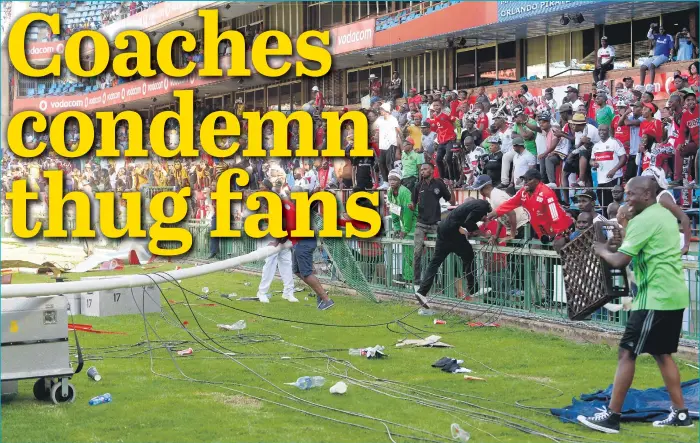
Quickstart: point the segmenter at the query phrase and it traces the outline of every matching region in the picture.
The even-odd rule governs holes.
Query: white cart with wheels
[[[65,296],[40,296],[31,297],[4,298],[2,302],[1,335],[2,346],[0,374],[2,382],[29,379],[37,379],[33,391],[36,398],[40,400],[51,400],[57,404],[75,401],[76,390],[69,380],[75,374],[69,359],[67,300]]]

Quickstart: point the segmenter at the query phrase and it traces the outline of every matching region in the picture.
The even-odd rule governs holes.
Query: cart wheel
[[[41,401],[45,401],[49,399],[51,394],[50,387],[47,387],[46,384],[47,380],[44,378],[39,378],[35,383],[33,387],[33,392],[36,399]]]
[[[76,393],[75,389],[73,385],[69,383],[67,384],[68,390],[68,397],[62,397],[61,390],[63,382],[58,382],[51,387],[50,395],[51,399],[55,404],[59,404],[67,402],[74,402]]]

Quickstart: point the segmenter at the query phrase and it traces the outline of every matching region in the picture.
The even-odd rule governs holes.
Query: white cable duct
[[[266,246],[248,254],[205,265],[167,272],[167,276],[163,276],[164,272],[156,274],[145,274],[128,275],[111,278],[54,283],[16,284],[3,284],[0,291],[3,298],[40,296],[77,293],[135,287],[166,283],[176,280],[191,278],[231,268],[255,261],[262,260],[284,249],[291,247],[290,241],[282,245],[274,246]]]

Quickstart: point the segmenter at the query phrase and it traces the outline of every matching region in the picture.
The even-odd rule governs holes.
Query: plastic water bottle
[[[469,441],[470,437],[470,433],[463,429],[457,424],[453,423],[451,426],[451,431],[453,439],[465,442]]]
[[[308,376],[304,376],[297,379],[296,383],[287,383],[288,385],[292,385],[298,387],[299,389],[306,390],[310,389],[314,387],[322,387],[325,383],[325,378],[320,376],[314,376],[312,377]]]
[[[112,398],[111,394],[107,393],[102,395],[94,397],[93,398],[89,400],[89,405],[92,406],[112,402]]]
[[[430,309],[420,308],[418,311],[418,315],[423,316],[431,316],[436,314],[435,311],[434,311]]]
[[[367,350],[358,348],[356,349],[349,349],[349,355],[354,356],[366,356],[366,351]]]

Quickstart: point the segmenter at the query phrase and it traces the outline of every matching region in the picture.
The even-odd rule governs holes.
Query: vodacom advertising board
[[[331,30],[331,36],[332,54],[336,55],[359,50],[371,48],[374,46],[375,26],[376,22],[373,17],[372,19],[365,20],[347,25],[336,27]]]
[[[45,42],[31,43],[26,45],[26,50],[27,60],[31,62],[49,62],[54,54],[62,55],[64,51],[65,42],[61,41],[52,41],[50,42]]]

